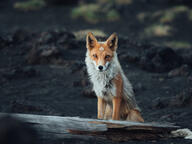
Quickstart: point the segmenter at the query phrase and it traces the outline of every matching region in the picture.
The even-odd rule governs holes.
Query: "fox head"
[[[94,35],[90,32],[87,34],[86,41],[86,46],[88,50],[89,57],[90,57],[94,64],[96,69],[101,72],[106,71],[110,65],[111,61],[112,61],[118,45],[118,38],[116,34],[117,33],[113,33],[105,42],[98,42]]]

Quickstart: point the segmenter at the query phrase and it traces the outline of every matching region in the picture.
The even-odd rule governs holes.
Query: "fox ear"
[[[97,45],[97,40],[94,35],[90,32],[88,32],[86,39],[86,47],[90,50],[95,47],[96,43]]]
[[[117,49],[118,43],[118,37],[116,33],[113,33],[106,41],[106,43],[111,50],[114,51]]]

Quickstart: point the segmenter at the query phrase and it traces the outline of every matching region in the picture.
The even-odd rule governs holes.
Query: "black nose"
[[[98,68],[100,69],[98,70],[103,70],[103,66],[100,65]]]

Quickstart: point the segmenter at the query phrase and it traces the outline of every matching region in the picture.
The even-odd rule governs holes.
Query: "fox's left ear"
[[[117,49],[118,45],[118,37],[116,33],[113,33],[106,41],[106,43],[111,50],[114,51]]]
[[[96,45],[97,44],[97,40],[94,35],[90,32],[88,32],[86,39],[86,46],[89,50],[93,49]]]

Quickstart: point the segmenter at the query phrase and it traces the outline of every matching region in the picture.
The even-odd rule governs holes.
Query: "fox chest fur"
[[[98,97],[100,97],[104,99],[110,103],[112,100],[112,98],[116,96],[117,88],[115,82],[114,84],[114,79],[116,79],[116,77],[119,73],[121,75],[123,83],[123,90],[122,97],[125,99],[130,99],[133,95],[132,87],[128,80],[126,78],[122,70],[117,58],[117,54],[115,53],[114,52],[114,56],[110,63],[110,64],[107,70],[103,72],[99,72],[95,67],[94,62],[89,56],[88,51],[87,52],[85,61],[87,66],[87,70],[91,81],[93,85],[93,89]]]
[[[87,68],[90,79],[93,85],[93,89],[98,97],[104,98],[106,101],[110,101],[115,95],[116,97],[116,87],[113,81],[113,80],[118,73],[118,72],[117,68],[115,71],[110,68],[114,66],[111,63],[110,66],[105,72],[100,72],[95,69],[94,63],[89,57],[87,53],[86,62]]]

